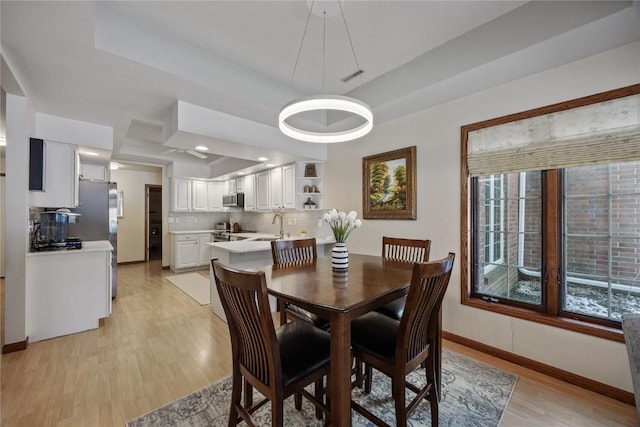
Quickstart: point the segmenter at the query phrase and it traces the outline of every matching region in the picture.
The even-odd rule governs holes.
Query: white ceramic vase
[[[334,244],[332,251],[332,268],[335,270],[348,270],[348,257],[349,253],[345,243],[338,242]]]

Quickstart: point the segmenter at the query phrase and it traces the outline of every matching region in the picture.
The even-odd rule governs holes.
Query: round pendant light
[[[317,143],[338,143],[352,140],[362,137],[371,131],[373,127],[373,114],[371,108],[363,102],[354,98],[340,95],[330,95],[324,94],[324,70],[326,31],[326,17],[327,13],[326,9],[322,11],[323,21],[322,72],[322,82],[323,94],[305,97],[291,101],[281,109],[278,120],[279,129],[287,136],[301,141]],[[358,116],[365,122],[349,129],[336,131],[327,128],[321,131],[304,129],[286,121],[299,113],[316,112],[322,113],[322,117],[326,117],[326,112],[331,110]],[[359,66],[340,0],[336,0],[345,28],[348,39],[361,82],[362,84],[362,70]],[[291,78],[293,81],[304,42],[311,15],[314,11],[315,0],[312,0],[301,42]],[[325,7],[331,2],[323,2]]]
[[[299,140],[316,143],[335,143],[348,141],[359,138],[370,132],[373,127],[373,115],[371,109],[364,103],[356,99],[350,97],[335,95],[321,95],[305,97],[295,100],[285,105],[282,109],[279,115],[279,128],[286,135]],[[364,123],[351,129],[333,132],[321,132],[306,130],[287,123],[287,119],[300,113],[312,111],[324,111],[327,110],[335,110],[350,113],[359,116],[365,120]]]

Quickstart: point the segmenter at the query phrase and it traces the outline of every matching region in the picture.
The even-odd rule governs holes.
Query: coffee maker
[[[54,211],[46,211],[41,213],[39,222],[37,224],[32,241],[31,247],[33,251],[74,249],[80,249],[82,246],[80,239],[68,237],[68,224],[78,222],[81,214],[72,213],[67,209],[59,209]]]

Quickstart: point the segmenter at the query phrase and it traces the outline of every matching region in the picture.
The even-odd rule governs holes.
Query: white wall
[[[354,210],[362,214],[362,157],[412,145],[417,145],[417,221],[369,220],[348,239],[349,250],[355,253],[379,254],[382,235],[404,237],[430,238],[432,242],[431,259],[444,257],[451,250],[458,255],[443,308],[443,327],[446,331],[571,372],[628,391],[633,391],[626,351],[623,344],[461,305],[460,294],[460,126],[634,84],[640,83],[640,44],[634,43],[605,53],[490,89],[375,127],[373,132],[364,138],[348,143],[330,145],[325,172],[326,204],[345,211]]]
[[[7,268],[5,282],[4,329],[4,345],[21,342],[26,339],[25,302],[26,260],[28,237],[27,225],[28,211],[28,166],[29,144],[29,137],[34,127],[34,114],[26,97],[6,94],[6,200],[12,201],[5,206],[6,234],[5,239],[12,243],[6,247],[5,259]]]
[[[125,262],[144,261],[146,244],[145,237],[145,197],[145,184],[162,185],[162,169],[158,168],[157,172],[143,171],[122,168],[111,172],[111,180],[117,183],[118,191],[123,191],[124,199],[124,215],[118,221],[117,261],[120,263]],[[163,193],[169,190],[163,187]]]

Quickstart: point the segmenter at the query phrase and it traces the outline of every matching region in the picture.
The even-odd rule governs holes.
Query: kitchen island
[[[234,233],[234,235],[245,239],[226,242],[216,242],[207,244],[210,248],[210,258],[216,258],[223,264],[239,269],[251,270],[266,265],[272,264],[271,245],[271,240],[276,240],[275,234],[257,233]],[[214,274],[210,266],[211,289],[210,287],[212,310],[217,316],[226,321],[224,313],[215,285]],[[324,256],[330,253],[332,247],[335,242],[332,240],[316,239],[318,256]],[[276,303],[275,298],[269,296],[272,311],[276,311]],[[284,240],[293,240],[300,239],[300,237],[289,237]]]
[[[26,284],[26,329],[30,342],[34,342],[56,337],[98,328],[100,318],[108,317],[111,312],[111,252],[113,248],[109,241],[83,241],[81,249],[72,249],[27,253]]]

